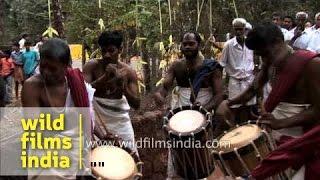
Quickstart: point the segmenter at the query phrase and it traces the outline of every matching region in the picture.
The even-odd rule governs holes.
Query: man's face
[[[61,62],[57,60],[46,59],[42,59],[40,62],[40,72],[46,83],[47,84],[55,85],[54,84],[58,83],[56,82],[60,82],[64,81],[65,75],[66,69],[67,71],[67,66],[65,65]]]
[[[315,22],[317,28],[320,28],[320,16],[318,16]]]
[[[302,15],[298,16],[296,20],[297,20],[297,24],[301,27],[304,27],[305,24],[307,19],[305,15]]]
[[[284,18],[284,20],[283,24],[284,28],[288,29],[289,30],[292,26],[293,22],[292,24],[292,19],[288,18]]]
[[[195,58],[198,54],[199,48],[199,44],[196,39],[195,35],[192,33],[188,33],[184,35],[182,42],[181,50],[185,57],[190,58]]]
[[[121,48],[118,48],[114,45],[108,45],[104,47],[101,47],[101,51],[103,59],[104,60],[108,62],[115,63],[118,61],[119,54],[121,53]]]
[[[245,25],[238,23],[240,24],[235,24],[233,27],[235,34],[236,37],[243,37],[245,33]]]
[[[272,21],[272,22],[278,26],[281,26],[282,24],[281,18],[278,16],[273,16]]]

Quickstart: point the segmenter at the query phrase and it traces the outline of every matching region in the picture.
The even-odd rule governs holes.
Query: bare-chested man
[[[176,86],[172,94],[171,107],[173,109],[180,106],[184,106],[196,103],[200,103],[205,108],[210,111],[217,107],[223,99],[222,76],[222,68],[215,60],[204,60],[203,56],[200,56],[199,52],[201,39],[198,33],[190,32],[183,35],[181,50],[184,55],[184,58],[174,61],[172,65],[169,68],[163,83],[155,95],[155,98],[158,103],[163,105],[165,101],[165,97],[168,95],[169,91],[176,80]],[[178,178],[174,171],[170,153],[169,152],[168,163],[168,178]],[[199,79],[199,73],[203,72],[203,77]],[[209,70],[207,72],[203,71],[205,69]]]
[[[320,106],[320,58],[308,51],[298,51],[294,52],[288,48],[284,42],[283,35],[277,26],[272,24],[265,24],[255,27],[248,35],[246,41],[246,45],[262,57],[263,64],[261,70],[249,88],[242,94],[232,99],[223,101],[219,106],[216,114],[223,115],[227,120],[230,116],[231,112],[229,107],[238,103],[243,104],[250,100],[269,80],[272,86],[272,91],[266,101],[265,105],[266,113],[262,114],[258,121],[259,123],[264,124],[272,128],[272,135],[277,140],[281,140],[290,137],[299,137],[309,128],[319,124]],[[304,178],[303,167],[296,175],[298,180]]]
[[[100,36],[98,42],[101,49],[102,59],[98,59],[90,61],[84,66],[83,70],[86,81],[92,85],[96,90],[94,94],[94,99],[93,104],[96,116],[96,122],[103,126],[104,125],[111,132],[117,135],[124,140],[131,144],[128,146],[134,149],[132,150],[137,150],[134,144],[134,133],[129,115],[130,106],[131,108],[138,109],[140,105],[140,97],[138,91],[137,74],[128,65],[119,61],[119,55],[122,50],[123,35],[117,31],[111,32],[103,32]]]
[[[194,103],[199,103],[205,108],[210,111],[214,109],[223,99],[222,80],[222,67],[213,60],[204,60],[203,56],[199,55],[199,51],[201,40],[200,36],[196,33],[186,33],[183,37],[181,50],[185,57],[173,62],[170,66],[167,73],[163,83],[155,95],[157,102],[164,105],[165,98],[168,94],[169,90],[173,87],[175,80],[176,82],[176,86],[174,90],[171,105],[172,109],[176,108],[180,106],[188,105]],[[205,62],[208,66],[210,62],[213,68],[203,77],[199,90],[195,85],[195,79],[200,69],[205,66]],[[174,98],[177,94],[179,98]]]

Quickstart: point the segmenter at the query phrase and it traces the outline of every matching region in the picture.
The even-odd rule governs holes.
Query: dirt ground
[[[165,134],[162,128],[163,123],[162,118],[163,116],[161,112],[154,103],[150,95],[146,95],[148,96],[143,97],[141,102],[141,106],[140,110],[136,111],[131,111],[131,116],[136,138],[136,140],[142,139],[146,137],[150,138],[154,138],[154,140],[165,140]],[[165,179],[167,170],[167,154],[168,150],[164,148],[160,149],[143,148],[139,149],[140,159],[144,162],[144,166],[143,173],[144,179],[158,180]]]

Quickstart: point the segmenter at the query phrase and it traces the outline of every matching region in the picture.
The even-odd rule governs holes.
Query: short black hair
[[[4,56],[7,58],[9,58],[11,55],[11,50],[7,49],[3,51]]]
[[[250,49],[253,50],[260,49],[273,44],[280,41],[284,41],[284,37],[283,34],[278,26],[272,23],[268,22],[256,26],[249,32],[245,41],[246,46]]]
[[[27,33],[23,33],[25,34],[22,34],[22,38],[25,38],[29,36]]]
[[[46,59],[51,59],[60,61],[64,64],[69,66],[71,63],[71,58],[70,49],[68,45],[64,40],[57,38],[52,38],[44,43],[41,47],[40,50],[40,61],[42,61]]]
[[[292,16],[288,15],[284,16],[284,20],[286,18],[293,20],[291,21],[294,21],[294,18]]]
[[[200,34],[198,32],[192,31],[188,31],[190,32],[186,32],[182,35],[181,39],[181,43],[182,42],[185,35],[188,34],[194,34],[197,42],[199,43],[197,44],[200,44],[202,40]]]
[[[98,43],[100,47],[104,47],[108,45],[113,45],[117,47],[118,48],[120,48],[122,44],[123,40],[123,36],[121,32],[119,31],[105,31],[99,36]]]
[[[26,40],[24,44],[26,46],[31,46],[32,44],[32,42],[28,40]]]
[[[272,15],[272,17],[280,17],[280,19],[282,19],[282,15],[278,12],[273,12]]]

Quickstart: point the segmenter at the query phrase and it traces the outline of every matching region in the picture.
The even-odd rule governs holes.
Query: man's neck
[[[237,37],[236,38],[236,39],[239,45],[240,44],[243,48],[244,44],[244,37],[243,36],[239,36]]]
[[[275,53],[272,54],[275,54],[270,57],[270,58],[274,60],[272,63],[274,67],[275,66],[280,68],[284,65],[288,58],[292,53],[288,47],[282,47],[284,48],[279,48],[279,51]]]
[[[198,59],[199,53],[194,57],[185,57],[187,65],[189,66],[193,66],[193,65],[197,64],[199,57]]]

